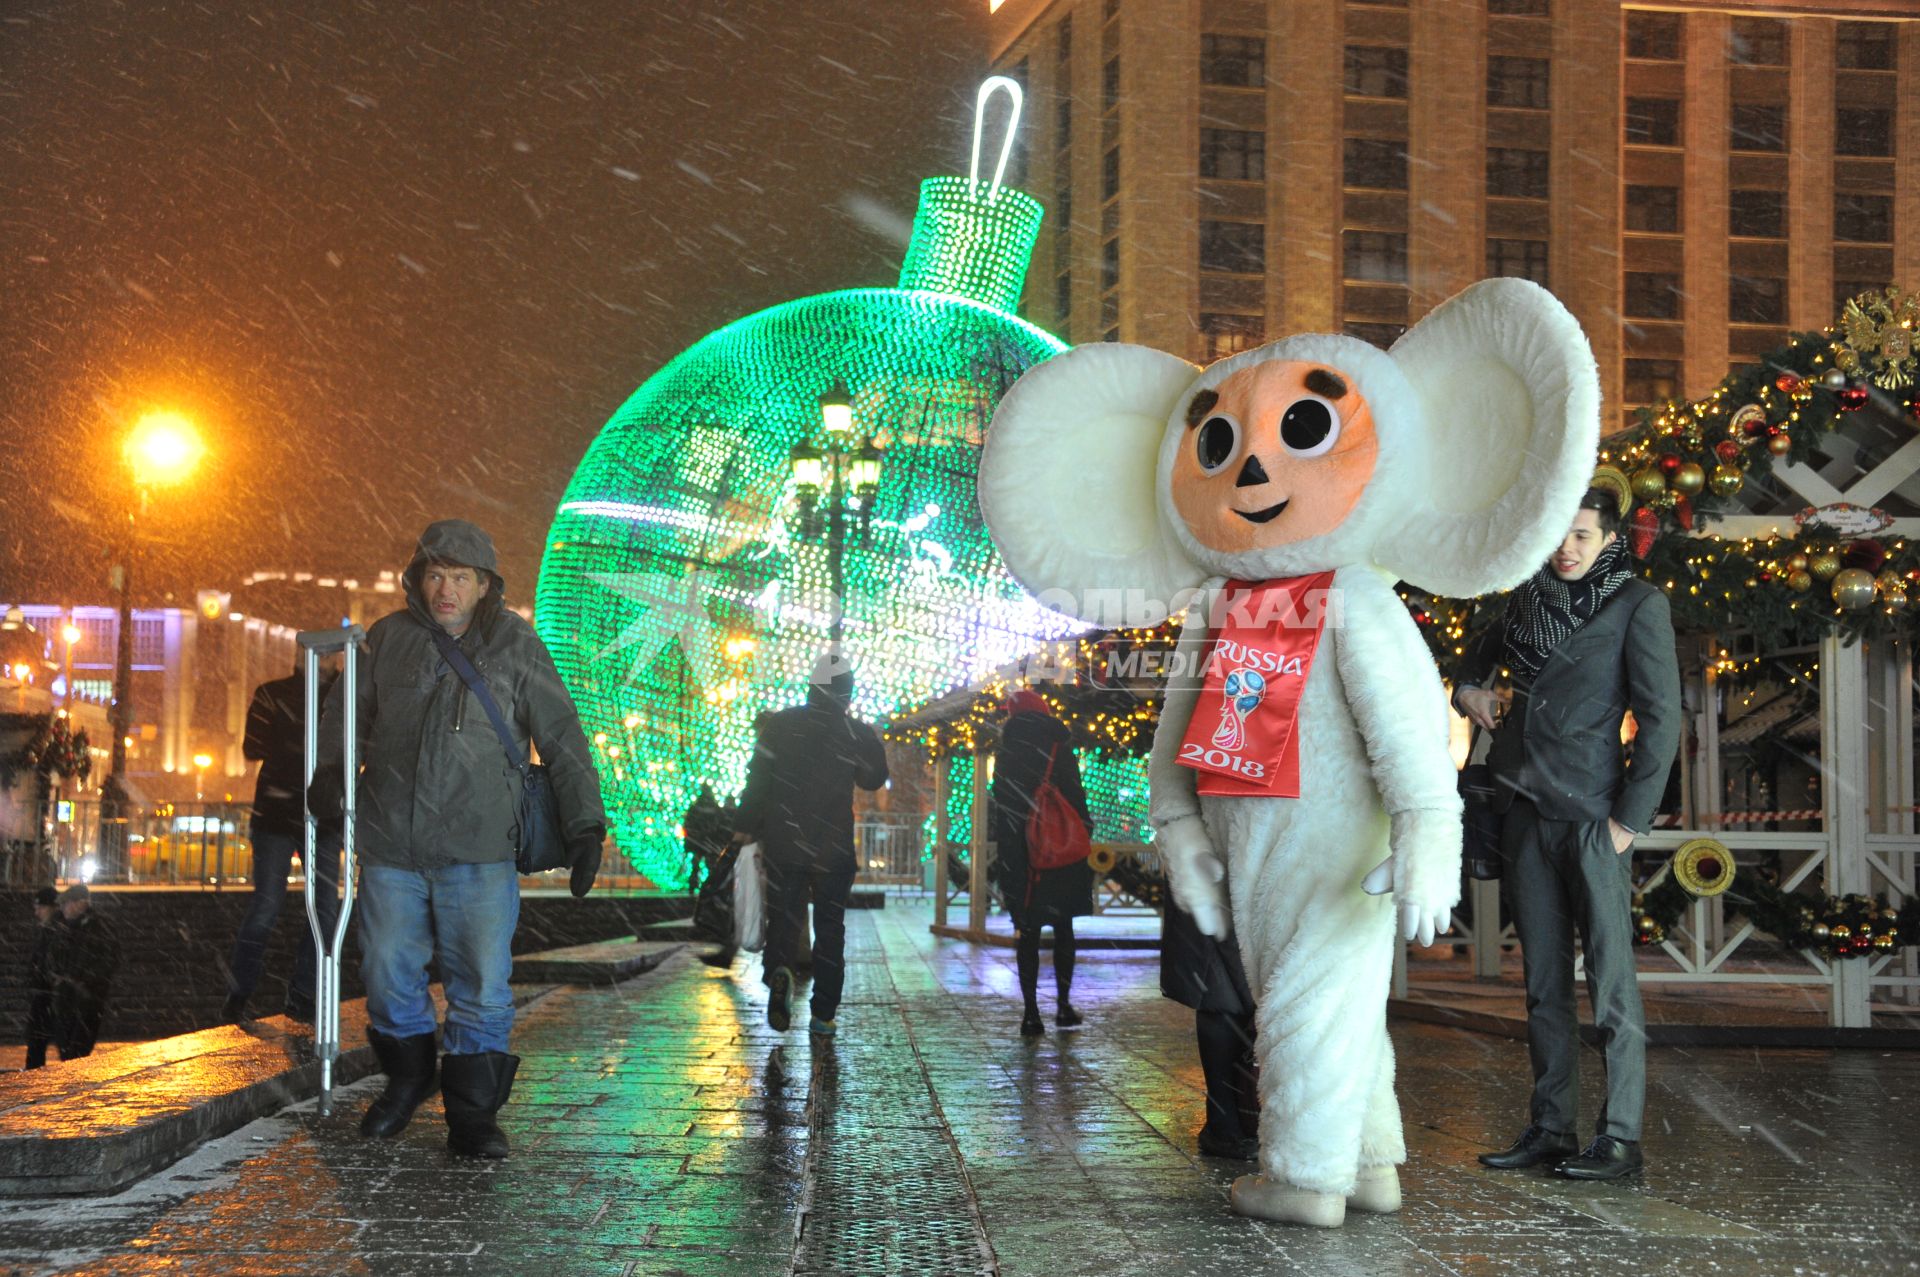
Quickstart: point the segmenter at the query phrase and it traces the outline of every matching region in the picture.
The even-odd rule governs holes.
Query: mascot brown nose
[[[1240,470],[1235,482],[1236,487],[1258,486],[1269,482],[1269,478],[1257,456],[1250,454]]]

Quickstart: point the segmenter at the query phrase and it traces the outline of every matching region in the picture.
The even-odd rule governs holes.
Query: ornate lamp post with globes
[[[824,435],[824,448],[801,441],[790,450],[790,463],[800,499],[799,536],[808,540],[821,534],[823,522],[820,506],[824,495],[831,607],[830,640],[836,648],[842,639],[845,608],[844,550],[849,502],[854,503],[860,544],[868,542],[872,507],[881,479],[882,453],[870,437],[855,441],[855,427],[850,394],[844,383],[838,381],[819,399]]]

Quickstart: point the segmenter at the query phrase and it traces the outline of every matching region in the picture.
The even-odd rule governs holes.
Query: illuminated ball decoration
[[[803,298],[741,319],[699,341],[646,381],[609,420],[576,470],[546,540],[535,620],[582,715],[619,848],[639,870],[664,887],[686,879],[679,820],[704,781],[723,795],[743,787],[756,714],[801,702],[812,663],[827,646],[832,609],[826,536],[802,537],[790,453],[796,444],[824,446],[820,397],[838,382],[850,391],[855,436],[882,449],[882,475],[867,507],[846,519],[844,643],[857,668],[856,713],[877,720],[1084,628],[1033,603],[1000,565],[974,501],[978,454],[994,405],[1024,370],[1066,349],[1059,340],[1012,315],[1043,210],[1033,199],[1010,188],[937,177],[926,182],[899,288],[850,290]]]

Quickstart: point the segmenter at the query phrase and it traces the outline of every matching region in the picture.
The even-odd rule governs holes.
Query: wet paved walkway
[[[436,1101],[398,1142],[360,1141],[352,1125],[377,1082],[348,1089],[331,1119],[296,1110],[243,1128],[143,1184],[111,1198],[0,1203],[0,1273],[653,1275],[830,1273],[1303,1274],[1870,1274],[1920,1271],[1920,1053],[1656,1049],[1651,1060],[1648,1170],[1641,1184],[1574,1186],[1539,1175],[1483,1172],[1472,1156],[1512,1135],[1525,1093],[1522,1044],[1425,1024],[1395,1025],[1410,1146],[1405,1211],[1323,1232],[1249,1223],[1227,1212],[1224,1189],[1240,1167],[1194,1156],[1201,1102],[1189,1013],[1158,998],[1154,954],[1083,956],[1075,994],[1088,1026],[1021,1041],[1011,952],[928,937],[926,908],[901,901],[850,917],[851,961],[842,1037],[826,1047],[765,1028],[756,962],[715,973],[682,956],[622,987],[558,990],[523,1010],[515,1044],[526,1058],[506,1121],[517,1152],[499,1166],[448,1159]]]

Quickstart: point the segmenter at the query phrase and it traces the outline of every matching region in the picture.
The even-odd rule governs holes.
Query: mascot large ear
[[[1477,282],[1434,310],[1398,341],[1389,353],[1416,393],[1427,424],[1417,489],[1400,494],[1412,516],[1401,523],[1402,536],[1374,551],[1381,565],[1411,584],[1440,596],[1471,597],[1511,587],[1536,571],[1565,536],[1594,472],[1600,424],[1600,386],[1592,351],[1577,321],[1545,288],[1521,279],[1503,278]]]
[[[1200,584],[1206,574],[1184,556],[1161,519],[1156,489],[1159,452],[1170,418],[1199,373],[1197,368],[1174,356],[1141,346],[1100,342],[1076,348],[1028,370],[1004,396],[991,421],[979,466],[978,501],[990,533],[1013,577],[1048,607],[1102,627],[1148,623],[1140,608],[1174,607],[1177,594]]]

